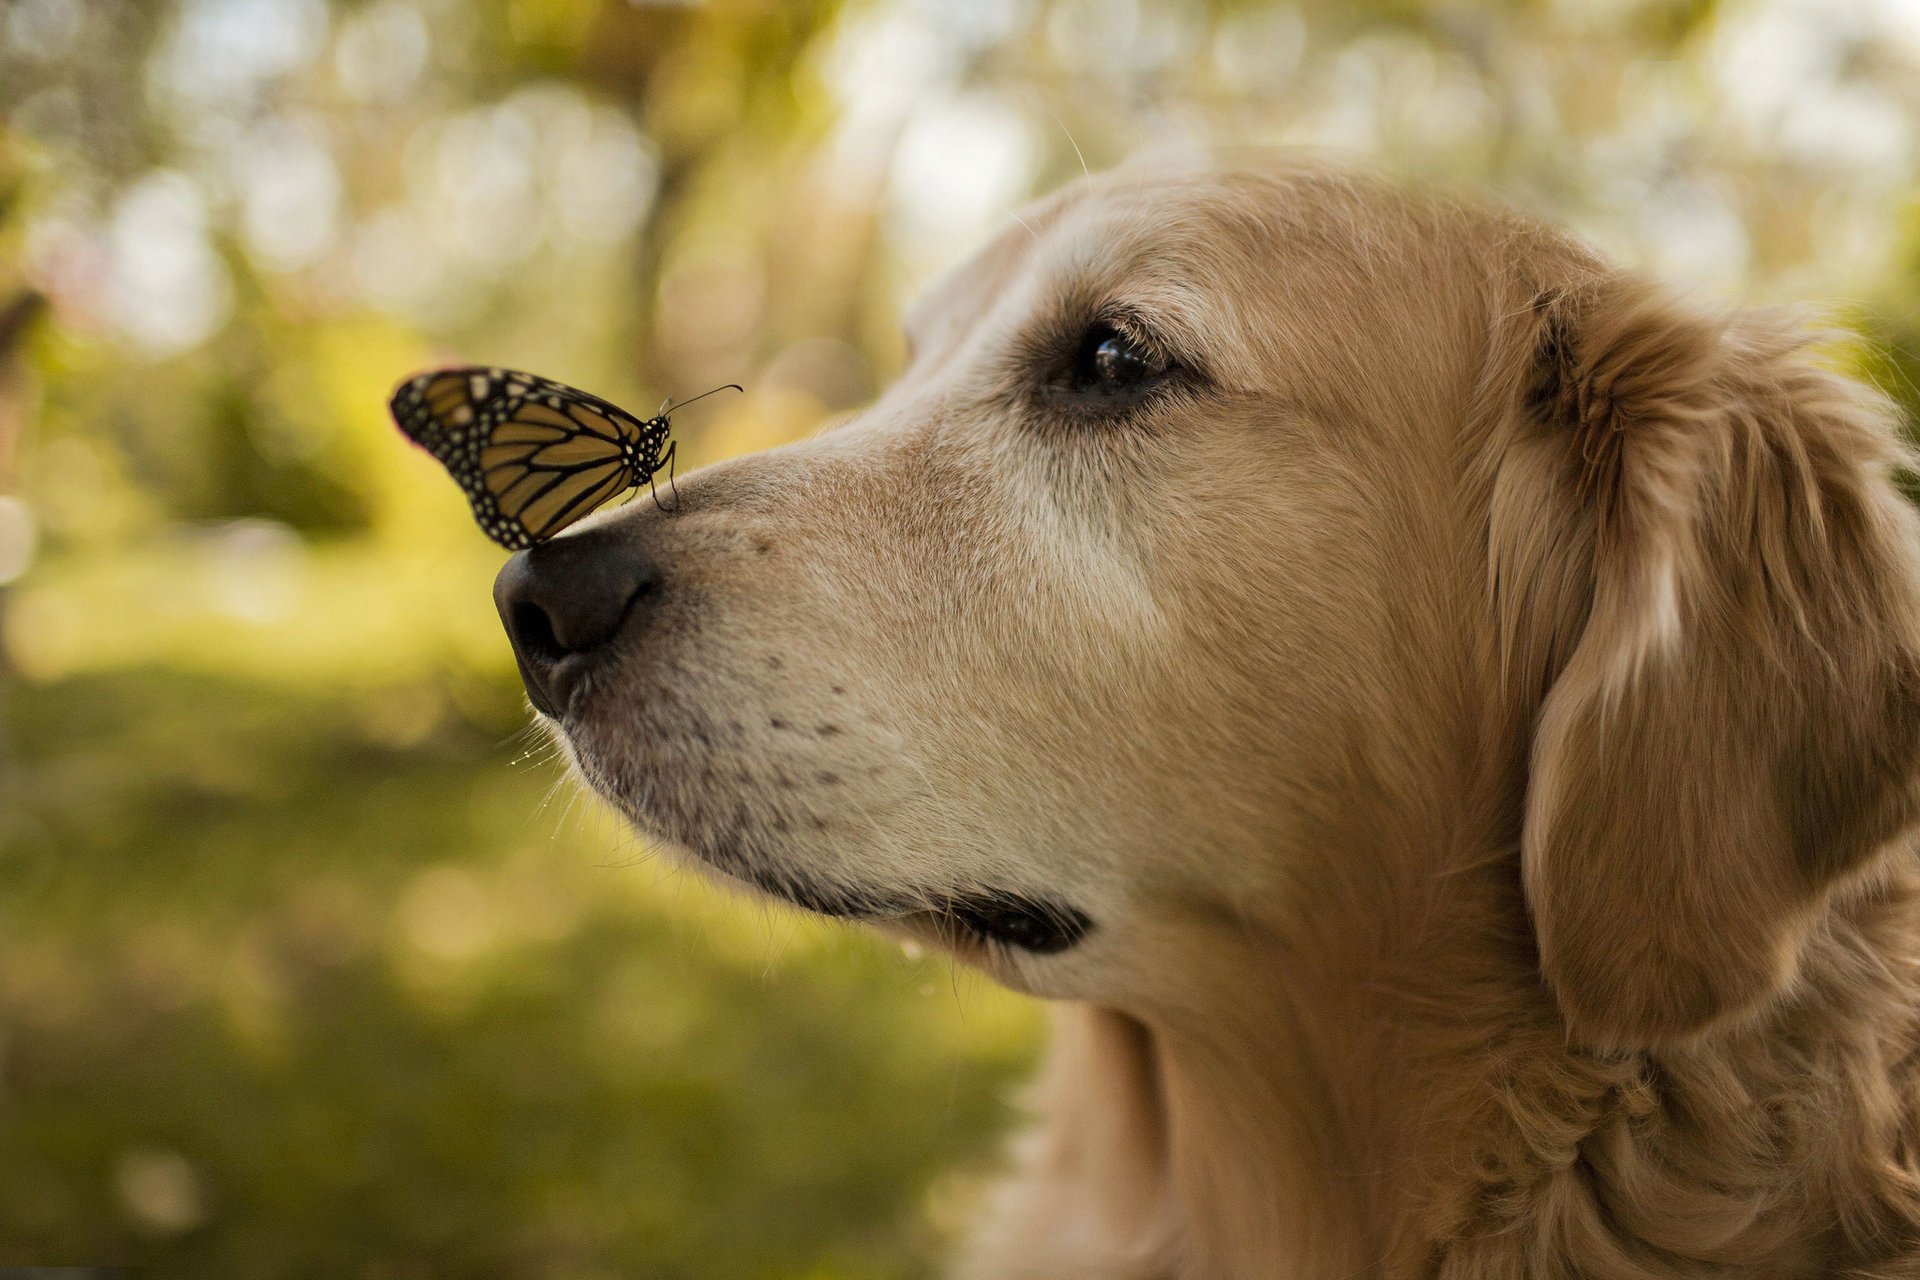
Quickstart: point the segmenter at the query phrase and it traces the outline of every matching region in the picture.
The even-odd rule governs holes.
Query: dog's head
[[[1816,905],[1906,821],[1912,739],[1910,522],[1883,478],[1891,437],[1852,387],[1805,364],[1780,332],[1698,318],[1528,223],[1309,169],[1172,174],[1133,170],[1083,182],[1036,206],[925,299],[909,318],[910,367],[871,409],[819,438],[683,476],[663,507],[640,502],[513,559],[496,591],[532,694],[593,786],[634,820],[717,871],[804,906],[936,939],[1023,989],[1117,1000],[1156,990],[1196,955],[1258,935],[1302,945],[1321,917],[1346,927],[1439,872],[1439,858],[1509,852],[1524,872],[1545,968],[1572,1018],[1599,1036],[1690,1032],[1780,991]]]

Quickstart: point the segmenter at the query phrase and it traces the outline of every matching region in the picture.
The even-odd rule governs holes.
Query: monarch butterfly
[[[483,532],[502,546],[515,551],[545,540],[673,463],[669,414],[681,405],[667,405],[644,421],[599,398],[557,382],[502,368],[459,367],[420,374],[401,384],[390,399],[390,412],[402,432],[441,463],[463,491]]]

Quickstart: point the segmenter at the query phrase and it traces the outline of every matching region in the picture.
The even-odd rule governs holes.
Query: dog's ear
[[[1707,316],[1630,277],[1608,276],[1539,296],[1510,318],[1513,351],[1502,375],[1510,431],[1493,466],[1491,556],[1506,656],[1535,715],[1522,835],[1522,872],[1545,974],[1576,1036],[1590,1043],[1640,1047],[1687,1036],[1749,1012],[1791,988],[1804,942],[1834,889],[1871,872],[1878,852],[1917,816],[1915,774],[1920,758],[1920,529],[1889,477],[1903,456],[1881,399],[1819,365],[1793,326],[1771,315]]]

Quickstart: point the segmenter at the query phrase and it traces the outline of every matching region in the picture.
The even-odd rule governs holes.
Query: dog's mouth
[[[772,870],[725,865],[721,869],[771,895],[817,913],[841,919],[920,926],[959,951],[986,941],[1037,955],[1054,955],[1078,945],[1095,927],[1087,913],[1069,904],[1006,890],[990,890],[967,893],[933,892],[909,895],[828,885]]]
[[[957,948],[964,942],[985,940],[1034,954],[1049,955],[1066,951],[1081,942],[1094,927],[1088,915],[1073,906],[1001,891],[950,898],[939,906],[913,915]]]

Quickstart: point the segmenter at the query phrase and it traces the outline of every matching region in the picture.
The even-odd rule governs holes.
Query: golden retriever
[[[677,503],[632,505],[512,559],[495,590],[532,698],[600,794],[704,867],[792,902],[944,946],[1005,984],[1057,1001],[1059,1033],[1017,1165],[958,1265],[974,1279],[1905,1277],[1920,1274],[1920,914],[1910,842],[1920,753],[1920,527],[1890,477],[1905,457],[1884,400],[1830,368],[1811,338],[1779,314],[1701,310],[1527,218],[1304,163],[1123,168],[1040,201],[911,313],[909,368],[875,404],[838,430],[680,479]]]

